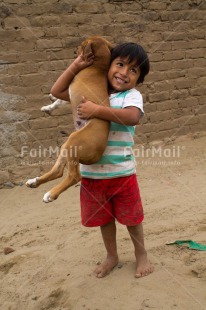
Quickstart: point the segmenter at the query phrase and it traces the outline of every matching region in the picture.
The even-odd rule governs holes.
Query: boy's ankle
[[[147,252],[145,248],[139,248],[135,250],[135,257],[143,256],[147,256]]]
[[[107,259],[118,259],[118,255],[119,254],[115,253],[110,254],[112,253],[107,253],[107,257],[106,255]]]

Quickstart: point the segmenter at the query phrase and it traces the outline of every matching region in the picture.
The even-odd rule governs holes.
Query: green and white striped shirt
[[[110,130],[106,148],[101,159],[94,164],[90,165],[80,165],[80,170],[82,177],[90,178],[95,179],[105,179],[131,175],[136,173],[135,165],[135,161],[132,150],[132,147],[134,143],[133,136],[134,136],[135,126],[128,126],[112,122],[110,124]],[[143,103],[142,96],[139,91],[133,88],[133,89],[123,92],[111,94],[109,98],[111,107],[120,109],[132,106],[139,108],[143,116],[144,113],[143,108]]]

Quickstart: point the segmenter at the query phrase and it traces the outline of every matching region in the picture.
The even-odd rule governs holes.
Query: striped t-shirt
[[[80,164],[80,170],[82,177],[90,178],[95,179],[105,179],[118,177],[131,175],[136,173],[135,165],[135,161],[132,150],[132,147],[134,143],[133,136],[134,136],[135,126],[128,126],[112,122],[110,124],[110,130],[106,148],[101,159],[94,164],[88,165]],[[120,109],[132,106],[136,107],[140,109],[142,116],[144,113],[143,108],[143,104],[142,95],[136,89],[132,89],[127,91],[111,94],[109,98],[111,107]]]

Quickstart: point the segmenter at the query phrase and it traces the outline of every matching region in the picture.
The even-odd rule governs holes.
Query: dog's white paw
[[[30,179],[26,182],[26,186],[33,188],[36,188],[37,186],[38,181],[39,177],[34,177],[36,178]]]
[[[57,100],[58,99],[51,94],[49,94],[49,97],[52,102],[53,100],[53,102]]]
[[[43,198],[43,202],[48,203],[53,201],[55,200],[51,198],[50,193],[51,192],[47,192],[44,196]]]
[[[51,105],[46,105],[48,106],[43,106],[41,109],[42,113],[43,112],[49,113],[53,110]]]

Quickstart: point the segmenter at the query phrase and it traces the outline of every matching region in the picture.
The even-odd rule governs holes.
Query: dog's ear
[[[83,56],[84,56],[92,52],[93,54],[92,46],[92,42],[93,41],[89,40],[88,41],[84,47],[83,50]]]

